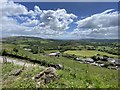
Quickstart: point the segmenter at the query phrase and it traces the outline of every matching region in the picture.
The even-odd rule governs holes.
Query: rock
[[[63,69],[64,68],[63,65],[59,64],[57,64],[56,67],[56,69]]]
[[[52,81],[53,81],[57,79],[56,69],[52,67],[49,67],[47,68],[38,74],[37,73],[35,77],[37,85],[40,85],[50,83]]]
[[[37,79],[41,77],[44,73],[45,72],[41,72],[38,74],[36,74],[35,79]]]
[[[11,75],[15,75],[15,76],[19,75],[22,71],[22,69],[18,69],[13,71],[9,74]]]
[[[36,79],[34,78],[36,77],[32,77],[32,80]]]
[[[47,68],[43,71],[45,74],[55,73],[56,71],[56,69],[52,67],[49,67]]]
[[[52,73],[54,74],[56,71],[56,69],[52,67],[48,67],[50,68],[47,68],[43,71],[38,74],[36,74],[35,78],[37,79],[44,75],[45,73],[46,75]]]
[[[3,58],[3,63],[7,63],[7,59],[4,55]]]

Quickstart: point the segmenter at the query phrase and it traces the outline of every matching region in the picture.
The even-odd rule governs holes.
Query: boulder
[[[10,75],[18,76],[22,71],[22,69],[18,69],[14,70],[11,72],[10,71]]]
[[[22,68],[13,70],[14,71],[11,71],[9,75],[11,75],[18,76],[20,73],[21,75],[21,73],[25,68],[25,63]]]
[[[35,79],[39,79],[44,73],[45,72],[41,72],[38,74],[36,74]]]
[[[57,64],[56,67],[56,69],[63,69],[65,67],[63,65],[59,64]]]
[[[35,75],[35,77],[37,84],[40,84],[36,86],[40,86],[40,85],[49,83],[55,80],[57,80],[57,78],[56,69],[52,67],[47,67],[49,68],[45,68],[45,70],[44,70],[38,74]]]
[[[45,74],[55,73],[56,71],[56,69],[52,67],[49,67],[47,68],[43,71]]]

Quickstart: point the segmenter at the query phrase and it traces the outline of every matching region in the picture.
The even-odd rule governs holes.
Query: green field
[[[77,63],[70,60],[69,63],[65,62],[64,63],[65,67],[64,70],[57,70],[57,73],[60,77],[61,75],[60,79],[54,82],[52,82],[41,87],[42,88],[116,88],[118,87],[118,83],[117,79],[118,77],[117,72],[116,70],[112,70],[101,68],[94,66],[90,66],[90,64],[87,68],[87,65]],[[3,82],[3,88],[36,88],[35,84],[35,80],[32,80],[32,76],[33,77],[38,73],[44,69],[37,67],[35,68],[31,67],[27,68],[27,66],[25,69],[20,75],[16,76],[9,76],[9,73],[14,70],[18,68],[21,68],[21,66],[10,64],[12,63],[6,63],[5,65],[4,63],[2,70],[3,76],[2,76],[4,81]],[[65,61],[64,59],[63,61]]]
[[[58,52],[58,50],[48,50],[43,52],[45,52],[47,54],[55,52]]]
[[[31,58],[32,59],[44,60],[45,61],[48,63],[56,63],[64,65],[64,70],[57,70],[58,73],[61,77],[58,81],[52,82],[43,86],[43,87],[50,88],[72,88],[70,87],[79,88],[109,88],[111,87],[116,88],[118,84],[117,77],[118,79],[117,71],[115,70],[111,70],[104,68],[102,68],[95,66],[88,65],[88,66],[85,64],[81,64],[77,62],[70,59],[64,57],[60,57],[58,58],[46,56],[35,54],[30,53],[30,52],[19,49],[19,52],[16,54],[22,55],[22,53],[24,53],[23,55]],[[16,79],[19,78],[17,81],[12,80],[13,81],[8,81],[12,78],[8,76],[9,77],[3,76],[7,82],[6,84],[6,82],[2,85],[6,88],[8,87],[23,88],[31,88],[31,87],[35,88],[35,81],[33,81],[30,79],[32,78],[27,76],[34,76],[36,72],[37,74],[42,69],[36,68],[34,68],[35,72],[34,70],[35,73],[33,73],[33,69],[32,68],[28,70],[30,71],[25,70],[22,74],[17,77],[13,77],[16,78]],[[17,67],[13,65],[12,67],[10,64],[11,70],[9,70],[9,64],[5,65],[4,65],[3,69],[3,73],[7,74],[11,72],[10,71],[16,68]],[[9,47],[8,50],[12,49],[12,47],[16,47],[13,45],[7,45]],[[3,47],[5,46],[6,48],[6,45],[3,46]],[[14,52],[13,54],[15,54]],[[10,84],[7,84],[8,83]]]
[[[87,64],[82,64],[70,58],[64,57],[61,54],[60,57],[52,57],[45,55],[42,53],[33,54],[32,52],[24,50],[24,48],[23,47],[28,45],[30,44],[22,44],[20,43],[16,45],[9,43],[3,43],[2,45],[2,49],[5,49],[8,54],[30,58],[30,59],[35,60],[41,61],[45,63],[44,67],[49,67],[46,65],[51,64],[61,64],[65,67],[63,68],[65,69],[57,70],[57,74],[61,77],[58,80],[44,85],[41,87],[39,88],[118,88],[118,71],[116,70],[104,68]],[[19,68],[21,68],[21,66],[10,64],[12,63],[5,63],[7,64],[3,64],[2,70],[3,76],[2,76],[4,80],[3,83],[3,88],[36,88],[35,81],[35,80],[30,79],[38,73],[44,69],[37,67],[32,68],[34,67],[27,68],[27,66],[25,69],[20,75],[16,76],[9,76],[9,73],[13,70]],[[74,54],[80,57],[90,57],[99,54],[102,56],[103,55],[108,55],[106,56],[117,58],[117,55],[110,54],[108,53],[95,50],[88,50],[82,49],[84,50],[68,50],[62,53],[67,54]],[[60,50],[56,49],[55,48],[59,46],[54,47],[52,43],[50,47],[49,48],[50,43],[46,43],[46,44],[42,46],[48,46],[48,50],[44,50],[44,52],[48,54],[49,53],[58,51]],[[13,51],[13,48],[17,48],[18,50],[18,52]],[[32,40],[29,42],[34,45],[34,41]],[[56,45],[59,45],[59,43],[55,43]],[[66,47],[67,49],[70,47]],[[16,41],[19,42],[19,41],[20,40]],[[63,46],[64,48],[64,43]],[[51,48],[52,45],[52,50]],[[32,43],[30,42],[32,41]],[[68,46],[70,46],[69,44]],[[22,43],[22,40],[21,41]],[[37,43],[37,40],[36,41]]]
[[[95,50],[69,50],[64,52],[66,55],[66,53],[69,54],[74,54],[78,56],[85,57],[90,57],[98,54],[103,55],[108,55],[106,56],[117,58],[118,56],[117,55],[113,55],[108,53]]]

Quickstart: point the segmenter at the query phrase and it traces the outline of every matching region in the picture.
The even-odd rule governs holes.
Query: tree
[[[7,53],[5,49],[2,51],[2,56],[6,55]]]
[[[17,48],[13,48],[13,51],[17,54],[18,53],[18,49]]]
[[[95,61],[97,61],[97,57],[95,56],[90,57]]]
[[[31,52],[34,54],[38,54],[38,48],[39,47],[35,46],[31,48]]]

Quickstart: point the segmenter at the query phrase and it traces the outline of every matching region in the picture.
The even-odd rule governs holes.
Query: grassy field
[[[49,54],[54,52],[58,52],[58,50],[48,50],[43,52],[47,53],[45,54]]]
[[[11,43],[8,39],[9,42],[1,44],[0,43],[0,47],[2,44],[2,49],[5,49],[8,54],[19,56],[26,57],[32,60],[35,60],[47,63],[47,64],[43,65],[47,68],[48,64],[61,64],[65,67],[63,68],[65,69],[57,70],[57,73],[60,78],[57,80],[48,84],[46,84],[40,87],[41,88],[118,88],[118,71],[116,70],[104,68],[87,64],[82,64],[72,59],[60,55],[60,57],[48,56],[44,54],[45,53],[48,54],[60,50],[55,48],[61,45],[63,45],[59,48],[65,47],[63,49],[64,52],[64,49],[69,51],[65,51],[64,53],[70,54],[74,54],[80,57],[90,57],[99,54],[102,56],[102,55],[106,55],[110,57],[117,58],[117,55],[109,54],[108,53],[95,50],[87,50],[87,48],[84,48],[84,45],[80,45],[79,43],[76,43],[76,46],[72,45],[75,43],[65,43],[67,41],[63,41],[64,43],[52,41],[46,40],[41,40],[35,39],[37,40],[31,39],[19,39],[21,40],[11,41]],[[7,64],[3,64],[2,70],[3,84],[3,88],[36,88],[36,84],[35,80],[32,80],[32,77],[43,70],[42,68],[38,67],[31,67],[27,68],[27,66],[20,75],[16,76],[9,76],[9,73],[14,70],[22,67],[11,63],[5,63]],[[45,49],[44,48],[44,53],[41,53],[33,54],[34,53],[23,49],[27,46],[33,47],[31,46],[35,47],[33,46],[36,45],[40,47],[44,47]],[[13,48],[17,48],[19,52],[15,52],[13,49]],[[104,49],[105,48],[100,46],[98,49],[100,48]],[[107,49],[111,49],[109,47],[105,46]],[[89,47],[92,47],[92,45],[89,45]],[[53,43],[48,43],[50,42],[55,42]],[[52,49],[53,47],[53,51]]]
[[[60,77],[60,79],[54,82],[52,82],[41,87],[42,88],[117,88],[118,83],[117,78],[118,78],[117,73],[117,71],[113,70],[111,70],[100,68],[93,66],[88,66],[88,67],[85,65],[73,62],[75,64],[68,67],[64,67],[66,68],[63,70],[57,70],[57,73]],[[27,66],[20,75],[16,76],[9,76],[9,73],[14,70],[22,67],[20,66],[9,63],[5,63],[2,68],[3,78],[3,88],[9,88],[36,88],[35,81],[36,80],[32,80],[32,76],[33,77],[38,73],[44,69],[37,67],[31,67],[27,68]]]
[[[10,44],[3,44],[3,48],[4,48],[10,53],[13,48],[16,47],[19,49],[19,53],[18,51],[17,55],[21,55],[26,56],[32,59],[36,59],[41,61],[42,60],[46,61],[48,63],[55,63],[64,65],[64,69],[62,70],[57,70],[58,75],[61,76],[60,79],[54,82],[48,83],[50,84],[45,84],[42,88],[78,88],[117,88],[118,86],[118,72],[115,70],[111,70],[106,68],[102,68],[95,66],[88,65],[88,66],[85,64],[81,64],[71,59],[69,59],[65,57],[60,56],[59,58],[57,57],[51,57],[40,54],[33,54],[30,52],[24,50],[17,46]],[[23,71],[20,75],[16,77],[10,76],[8,76],[11,71],[17,68],[20,68],[20,66],[18,66],[10,64],[4,64],[2,69],[3,75],[4,80],[3,87],[8,88],[35,88],[35,81],[31,80],[31,76],[32,78],[35,74],[40,72],[41,70],[41,68],[30,68]],[[83,53],[89,56],[97,53],[95,52],[97,51],[90,51],[88,52],[82,51],[82,55]],[[104,54],[105,53],[99,52],[100,54]],[[12,54],[16,54],[15,52],[12,52]],[[76,51],[76,53],[79,53],[79,51]],[[75,55],[75,52],[74,53]]]
[[[36,87],[35,82],[35,80],[32,80],[32,78],[33,76],[43,70],[41,69],[43,68],[35,67],[37,68],[33,67],[28,67],[30,68],[25,67],[25,68],[20,75],[17,76],[9,75],[12,71],[22,68],[22,66],[17,65],[10,63],[5,63],[7,64],[3,64],[2,69],[3,84],[2,87],[5,88],[35,88]]]
[[[90,57],[98,54],[103,55],[108,55],[106,56],[117,58],[118,56],[117,55],[113,55],[108,53],[95,50],[70,50],[63,52],[69,54],[74,54],[78,56],[85,57]]]

